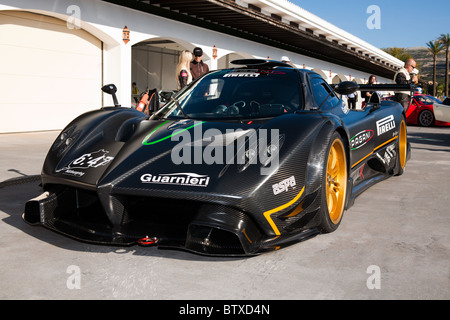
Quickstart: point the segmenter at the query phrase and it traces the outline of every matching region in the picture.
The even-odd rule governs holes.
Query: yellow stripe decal
[[[264,212],[264,216],[267,220],[271,226],[277,236],[281,234],[273,221],[271,217],[272,214],[280,211],[292,205],[296,202],[297,202],[303,193],[305,189],[305,187],[303,187],[299,194],[292,200],[289,202],[283,205],[268,211]]]
[[[363,161],[364,160],[371,155],[377,150],[381,148],[387,144],[399,138],[396,136],[391,139],[385,142],[377,147],[373,149],[373,151],[354,164],[352,167],[353,168]]]

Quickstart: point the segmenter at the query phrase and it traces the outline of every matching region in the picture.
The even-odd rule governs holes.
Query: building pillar
[[[117,98],[120,104],[124,107],[130,107],[131,103],[132,64],[132,46],[130,42],[126,43],[122,42],[117,45],[109,46],[105,44],[103,56],[103,68],[104,72],[103,79],[103,85],[110,84],[116,85],[117,89]],[[113,106],[113,102],[112,97],[108,94],[104,94],[103,99],[103,106]],[[120,30],[116,30],[117,34]]]
[[[121,53],[120,62],[121,68],[120,87],[118,87],[117,96],[121,105],[125,107],[129,107],[131,102],[132,68],[132,46],[129,44],[125,45],[121,45]]]

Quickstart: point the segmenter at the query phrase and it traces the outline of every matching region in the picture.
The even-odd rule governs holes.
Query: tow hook
[[[159,239],[155,237],[151,237],[145,236],[147,237],[142,238],[137,241],[138,244],[142,246],[149,246],[156,245],[158,243]]]

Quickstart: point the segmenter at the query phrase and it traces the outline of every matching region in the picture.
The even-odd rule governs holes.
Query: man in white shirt
[[[394,82],[397,84],[412,84],[417,83],[418,79],[417,75],[411,76],[416,66],[416,61],[413,59],[408,59],[405,63],[404,67],[399,70],[394,77]],[[404,92],[399,92],[395,94],[394,100],[400,103],[404,108],[406,112],[409,107],[411,100],[410,91],[402,91]]]
[[[356,108],[357,97],[357,93],[352,93],[348,95],[347,94],[348,104],[349,108],[353,110],[357,109]]]

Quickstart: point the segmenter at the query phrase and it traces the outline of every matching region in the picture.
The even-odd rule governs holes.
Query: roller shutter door
[[[60,130],[79,114],[100,107],[102,96],[100,90],[102,83],[102,42],[83,29],[70,29],[65,21],[44,15],[17,11],[0,11],[0,133],[52,130]]]

